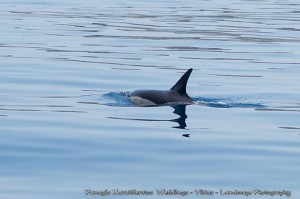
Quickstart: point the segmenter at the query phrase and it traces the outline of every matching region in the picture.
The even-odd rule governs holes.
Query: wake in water
[[[257,109],[259,108],[263,108],[266,106],[259,103],[249,103],[239,102],[238,99],[230,98],[213,98],[199,97],[195,97],[193,98],[192,98],[195,104],[200,105],[217,108],[253,108]]]
[[[266,106],[259,103],[244,103],[237,100],[239,99],[229,98],[218,98],[198,97],[192,97],[192,101],[193,100],[195,105],[199,105],[217,108],[253,108],[257,109],[262,108],[266,108],[264,107]],[[134,107],[139,106],[133,102],[128,96],[129,92],[111,92],[103,95],[101,99],[100,100],[104,103],[100,103],[108,106],[125,107]],[[167,104],[165,105],[169,105],[171,104]]]

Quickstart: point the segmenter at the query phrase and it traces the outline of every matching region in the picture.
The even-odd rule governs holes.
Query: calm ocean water
[[[291,198],[300,198],[300,15],[300,2],[296,0],[273,0],[251,1],[246,0],[174,1],[126,1],[122,0],[52,1],[0,0],[0,27],[1,31],[0,46],[0,198],[10,199],[55,198],[104,198],[85,194],[86,189],[98,191],[108,189],[155,191],[153,196],[106,196],[106,198],[172,198],[167,196],[157,196],[156,189],[174,189],[191,192],[195,189],[241,191],[257,189],[271,191],[291,191]],[[173,108],[169,106],[151,107],[136,107],[125,97],[124,92],[139,89],[170,89],[187,68],[194,68],[188,84],[188,94],[199,104]],[[246,196],[224,196],[216,193],[206,198],[246,198]],[[289,198],[285,195],[273,197],[252,194],[249,198]],[[204,198],[193,193],[184,198]]]

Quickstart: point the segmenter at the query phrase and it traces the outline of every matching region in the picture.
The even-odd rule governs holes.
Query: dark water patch
[[[291,106],[280,106],[276,108],[299,108],[300,110],[300,106],[298,105],[295,105]]]
[[[7,58],[14,57],[11,55],[1,55],[0,57]]]
[[[222,52],[227,50],[229,49],[215,48],[207,48],[199,47],[183,46],[170,46],[166,47],[167,50],[170,51],[168,50],[175,51],[198,51],[213,52]]]
[[[39,46],[32,46],[22,45],[24,46],[20,45],[16,45],[4,44],[0,44],[0,47],[5,48],[22,48],[37,49],[41,47]]]
[[[285,38],[287,39],[281,38],[270,38],[254,37],[242,37],[238,38],[241,39],[243,41],[249,42],[253,42],[270,43],[280,43],[293,42],[291,43],[296,42],[300,42],[300,40],[296,38]]]
[[[296,104],[296,105],[283,106],[279,106],[272,108],[266,109],[262,109],[262,111],[280,111],[295,112],[300,112],[300,106]]]
[[[76,52],[74,53],[81,53],[98,54],[115,54],[132,55],[137,55],[137,53],[121,52],[105,51],[91,51],[85,50],[87,51],[71,50],[56,49],[46,48],[39,48],[39,50],[43,50],[49,52],[65,52],[69,53],[68,52],[72,53]]]
[[[83,55],[78,57],[87,58],[100,58],[97,56],[87,56]]]
[[[33,14],[33,12],[17,11],[9,11],[10,13],[17,14]]]
[[[23,59],[27,59],[32,58],[34,57],[24,56],[12,56],[12,58]]]
[[[73,106],[69,106],[51,105],[10,105],[4,106],[6,105],[1,105],[0,111],[7,111],[24,112],[56,112],[69,113],[87,113],[83,111],[71,110],[51,110],[51,109],[56,108],[73,108]],[[40,107],[42,109],[33,109],[36,107]],[[29,108],[21,108],[23,107],[31,107]],[[17,108],[10,108],[12,107],[19,107]],[[43,108],[47,108],[48,109],[43,109]],[[50,111],[49,109],[50,108]]]
[[[55,105],[50,105],[44,104],[46,105],[1,105],[0,111],[4,111],[23,112],[52,112],[71,113],[88,113],[84,111],[75,110],[71,110],[74,109],[74,106]]]
[[[125,24],[137,26],[148,27],[163,28],[167,27],[165,26],[154,24],[148,24],[134,23],[127,23]]]
[[[284,70],[284,68],[278,68],[272,67],[267,69],[274,70]]]
[[[173,66],[162,66],[156,65],[158,66],[153,65],[137,64],[129,64],[114,62],[95,61],[81,60],[77,59],[65,58],[51,58],[54,59],[65,61],[78,62],[86,63],[101,64],[113,65],[124,66],[133,66],[138,67],[155,68],[164,69],[169,68],[167,69],[172,69],[175,67]]]
[[[119,57],[117,58],[112,58],[115,60],[130,60],[137,61],[142,60],[142,58],[138,58],[124,57]],[[95,56],[79,56],[77,57],[87,58],[102,59],[112,59],[111,57],[107,57]]]
[[[142,14],[129,13],[129,14],[122,16],[125,18],[135,18],[142,19],[153,18],[157,18],[160,16],[156,15]]]
[[[223,85],[211,84],[199,84],[197,85],[204,86],[209,86],[210,88],[210,86],[214,87],[218,87]]]
[[[108,91],[100,90],[93,90],[89,89],[85,89],[81,91],[88,92],[106,92]]]
[[[87,35],[82,37],[91,38],[113,38],[126,39],[130,39],[147,40],[199,40],[202,38],[200,37],[189,36],[185,37],[177,37],[171,36],[167,37],[157,36],[125,36],[117,35],[102,35],[98,34],[100,35]]]
[[[40,50],[44,50],[48,52],[67,52],[74,53],[72,52],[80,53],[84,53],[99,54],[110,54],[113,52],[107,51],[91,51],[85,50],[87,51],[75,50],[67,50],[57,49],[53,49],[47,48],[49,49],[42,49]]]
[[[266,64],[281,65],[300,65],[300,62],[277,62],[263,61],[249,61],[252,63],[259,63]]]
[[[235,77],[250,78],[260,78],[264,76],[259,75],[241,75],[227,74],[204,74],[207,75],[218,76],[231,77]]]
[[[134,71],[138,70],[142,70],[140,69],[126,68],[112,68],[110,69],[117,70],[127,70],[125,71],[136,70]]]
[[[135,118],[128,118],[114,117],[108,117],[106,118],[113,119],[125,120],[140,121],[151,121],[155,122],[162,121],[169,121],[171,120],[167,120],[153,119],[143,119],[137,118],[139,119]]]
[[[105,26],[117,28],[117,30],[126,31],[144,31],[151,32],[149,31],[156,32],[166,32],[166,30],[162,30],[155,28],[146,27],[142,26],[132,26],[120,25],[104,24],[106,25],[102,25],[100,26]],[[173,31],[169,29],[168,29],[168,31]],[[97,25],[99,25],[98,23]]]
[[[40,17],[46,18],[44,17],[51,18],[57,18],[61,19],[59,18],[74,19],[92,19],[96,18],[96,16],[92,14],[87,15],[89,14],[79,13],[70,13],[64,12],[66,13],[60,12],[45,12],[41,13],[35,13]]]
[[[48,33],[44,35],[50,36],[54,36],[63,37],[68,37],[72,35],[61,34],[53,33]]]
[[[96,102],[90,102],[80,101],[75,103],[83,104],[87,104],[100,105],[104,105],[102,103]]]
[[[282,129],[295,130],[300,130],[300,128],[298,127],[278,127]]]
[[[109,44],[105,45],[99,44],[87,44],[83,43],[82,45],[81,43],[81,46],[96,47],[104,47],[102,48],[109,47],[124,48],[128,48],[128,46],[127,45],[123,45]]]
[[[52,46],[50,47],[57,48],[68,48],[68,46],[59,45],[61,46],[57,45],[54,45],[56,46]]]
[[[300,112],[300,110],[285,109],[275,108],[258,108],[260,109],[256,109],[254,110],[261,111],[272,111],[277,112],[275,111],[282,112]]]
[[[224,60],[235,61],[253,61],[257,59],[238,58],[209,58],[193,57],[180,57],[178,58],[185,59],[193,59],[198,60],[196,59],[203,60],[222,60],[226,61]]]
[[[74,30],[77,31],[86,32],[90,32],[95,33],[100,31],[96,30],[91,30],[83,29],[81,30]]]
[[[84,28],[89,28],[89,27],[84,25],[70,24],[57,24],[55,25],[60,25],[73,27]]]
[[[67,29],[69,30],[63,29],[63,31],[80,32],[89,32],[96,33],[102,31],[100,30],[94,29],[90,29],[94,27],[91,27],[82,25],[70,24],[55,24],[58,25],[72,27],[79,28],[81,29]],[[86,29],[83,29],[84,28]]]
[[[58,105],[35,105],[37,106],[46,107],[59,108],[73,108],[74,106]]]
[[[38,112],[43,110],[35,109],[19,109],[5,108],[0,108],[0,110],[7,111],[23,111],[34,112]]]
[[[72,96],[39,96],[39,98],[54,98],[55,100],[55,98],[59,99],[70,98],[75,98]]]
[[[104,26],[111,26],[105,23],[93,22],[95,23],[91,23],[91,25]]]
[[[59,105],[0,105],[2,107],[44,107],[59,108],[71,108],[74,106]]]
[[[257,54],[258,52],[256,51],[228,51],[223,53],[236,54]],[[290,54],[289,52],[281,51],[270,51],[268,52],[259,52],[260,55],[261,54],[268,54],[266,55],[271,54],[281,54],[279,55],[284,54]]]
[[[67,113],[88,113],[84,111],[75,111],[61,110],[54,110],[50,112],[54,112]]]
[[[107,44],[109,45],[93,44],[83,44],[80,46],[87,46],[98,47],[105,48],[109,47],[118,48],[127,48],[130,46],[122,45],[115,45]],[[118,52],[110,51],[108,51],[112,54],[118,54],[135,55],[140,55],[138,56],[144,55],[148,55],[146,54],[131,52],[127,52],[126,50],[122,51],[122,50]],[[155,54],[151,54],[151,56],[169,56],[168,54],[164,54],[159,53]],[[145,47],[152,48],[150,47],[154,47],[156,46],[142,45]],[[142,50],[147,51],[148,51],[150,50],[144,49]],[[136,46],[136,48],[139,48],[139,46]],[[115,57],[116,59],[119,57]],[[136,58],[139,59],[141,58]]]
[[[278,28],[278,30],[282,30],[293,31],[300,31],[300,29],[294,28]]]

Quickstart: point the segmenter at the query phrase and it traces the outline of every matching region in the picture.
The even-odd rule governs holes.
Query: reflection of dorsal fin
[[[187,82],[191,73],[193,69],[191,67],[178,81],[170,90],[176,91],[177,92],[181,95],[187,95],[186,92],[186,88]]]

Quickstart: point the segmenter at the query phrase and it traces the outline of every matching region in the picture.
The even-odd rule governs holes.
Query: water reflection
[[[179,116],[178,118],[174,119],[169,119],[165,120],[159,119],[155,119],[137,118],[130,118],[112,117],[107,117],[111,119],[126,120],[138,121],[155,122],[164,122],[164,121],[177,123],[176,126],[174,126],[171,128],[184,129],[188,126],[186,124],[186,120],[188,117],[186,114],[186,106],[188,105],[173,105],[169,107],[175,108],[174,109],[173,113]],[[183,136],[188,137],[189,137],[189,134],[183,134]]]
[[[178,118],[170,121],[177,122],[179,126],[172,127],[174,128],[183,129],[187,126],[186,124],[186,120],[188,116],[186,114],[186,106],[188,105],[178,105],[174,106],[170,106],[174,108],[174,109],[173,113],[178,115],[180,117]]]

